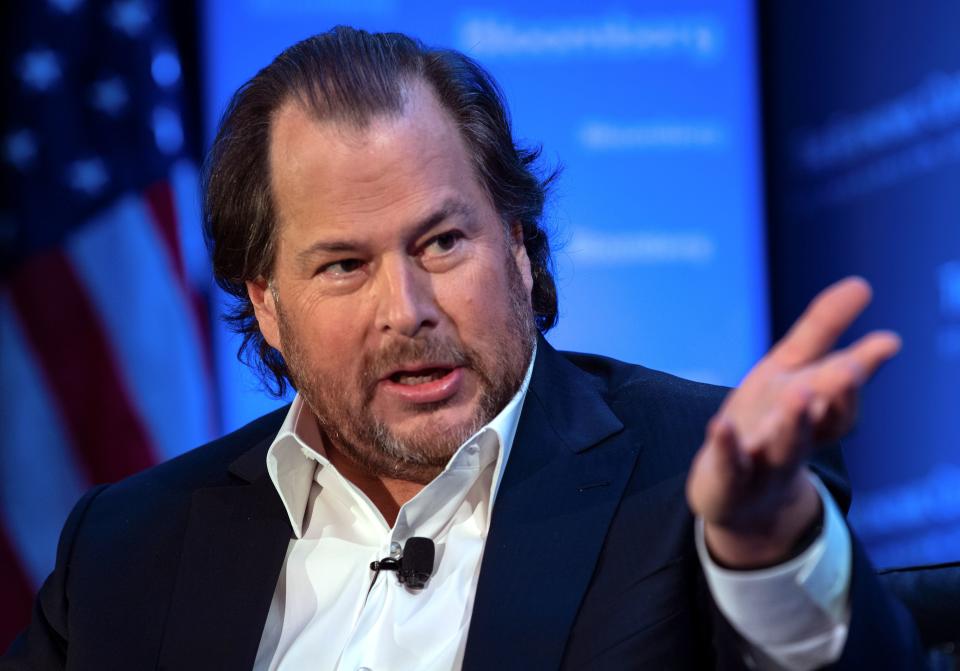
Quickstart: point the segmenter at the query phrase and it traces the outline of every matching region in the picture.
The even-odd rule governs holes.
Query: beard
[[[316,417],[322,434],[352,461],[372,476],[393,478],[426,484],[440,473],[460,445],[492,420],[517,393],[529,366],[536,331],[529,297],[513,258],[508,254],[506,261],[508,315],[503,330],[490,333],[489,355],[468,347],[456,339],[431,334],[422,338],[393,341],[378,351],[362,354],[359,379],[334,379],[329,375],[321,376],[312,370],[307,352],[277,302],[280,336],[290,377],[294,385]],[[376,418],[370,409],[380,378],[412,361],[445,361],[463,367],[477,375],[478,397],[471,417],[461,423],[443,424],[425,416],[443,408],[447,401],[419,405],[416,410],[425,417],[417,429],[398,435],[392,427]]]

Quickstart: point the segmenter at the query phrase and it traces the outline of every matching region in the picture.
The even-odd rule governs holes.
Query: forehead
[[[416,216],[416,209],[427,209],[452,198],[469,201],[486,200],[486,195],[478,181],[463,138],[449,113],[444,110],[428,87],[422,83],[409,86],[401,113],[375,116],[362,129],[345,122],[319,121],[298,103],[290,102],[281,107],[272,124],[269,156],[272,188],[281,226],[359,226],[365,217],[375,216],[386,224],[392,216]]]

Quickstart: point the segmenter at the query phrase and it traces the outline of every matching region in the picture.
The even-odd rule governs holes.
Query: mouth
[[[390,396],[413,404],[434,403],[451,399],[462,387],[464,368],[455,364],[437,363],[405,365],[404,367],[391,372],[380,380],[380,388]]]
[[[438,366],[440,365],[422,368],[398,370],[392,373],[387,377],[391,382],[407,386],[417,385],[438,380],[446,376],[453,370],[454,366]]]

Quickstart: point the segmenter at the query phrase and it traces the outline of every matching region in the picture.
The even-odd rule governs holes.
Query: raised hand
[[[842,350],[831,352],[836,341],[870,302],[871,288],[861,278],[846,278],[820,293],[784,338],[750,372],[739,387],[733,390],[709,425],[705,441],[694,460],[687,482],[687,497],[692,510],[704,519],[707,543],[712,555],[722,563],[738,569],[774,564],[785,559],[805,529],[815,522],[819,514],[819,497],[806,476],[804,462],[819,443],[835,440],[850,430],[856,420],[858,391],[883,363],[897,353],[901,342],[892,332],[874,331]]]

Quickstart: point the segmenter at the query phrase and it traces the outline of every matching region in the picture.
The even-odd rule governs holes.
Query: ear
[[[278,308],[272,291],[267,280],[261,277],[245,283],[249,297],[253,305],[255,314],[261,333],[268,344],[282,353],[280,345],[279,329]]]
[[[524,243],[522,225],[518,222],[514,222],[510,228],[512,252],[525,287],[529,296],[532,292],[533,284],[531,265]]]

